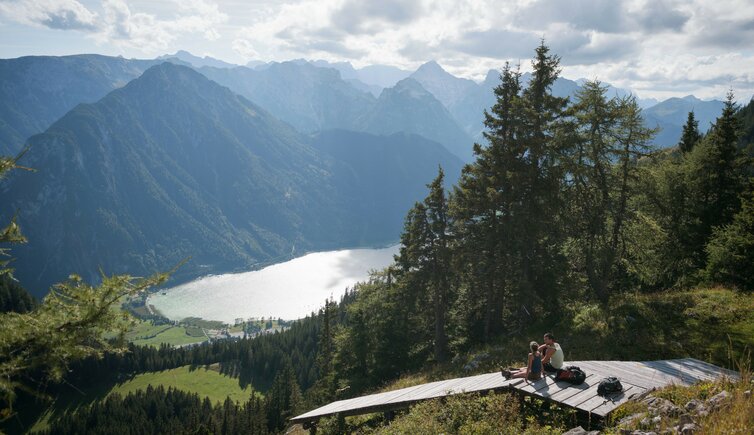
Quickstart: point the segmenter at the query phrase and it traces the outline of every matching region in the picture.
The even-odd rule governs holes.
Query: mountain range
[[[322,60],[310,61],[299,59],[289,62],[299,65],[311,65],[321,69],[337,70],[342,83],[363,92],[368,92],[378,98],[384,89],[391,88],[404,79],[409,77],[415,80],[445,106],[452,116],[456,124],[464,130],[467,136],[478,142],[483,142],[483,111],[495,103],[492,91],[499,82],[499,71],[490,70],[482,83],[453,76],[434,61],[427,62],[413,72],[385,65],[372,65],[357,69],[347,62],[329,62]],[[660,128],[653,143],[661,148],[675,146],[678,142],[687,113],[693,110],[702,132],[706,131],[720,113],[722,102],[718,100],[702,101],[693,96],[681,98],[671,98],[662,102],[651,98],[637,98],[638,104],[645,110],[644,115],[648,126]],[[559,77],[551,90],[557,96],[574,98],[585,79],[571,80]],[[227,69],[233,65],[211,58],[200,58],[185,52],[179,52],[171,58],[192,64],[196,67],[211,66]],[[630,95],[630,91],[605,83],[608,97]],[[257,61],[249,64],[254,70],[275,69],[277,62],[264,63]],[[522,84],[527,85],[530,73],[523,73]],[[232,88],[237,86],[232,78],[224,83]],[[360,126],[338,125],[338,128],[356,129]],[[214,79],[218,79],[214,73],[204,71]],[[280,88],[271,93],[280,94]],[[422,129],[413,129],[416,133]],[[301,118],[290,117],[297,120]]]
[[[426,185],[436,174],[439,164],[450,174],[460,174],[461,162],[437,143],[410,135],[378,136],[354,132],[325,132],[312,137],[303,135],[253,103],[186,67],[166,63],[149,68],[143,75],[95,103],[78,105],[43,133],[32,137],[23,163],[36,169],[35,173],[19,172],[2,184],[2,216],[6,220],[16,212],[30,243],[14,249],[16,275],[37,295],[44,294],[48,286],[73,272],[96,282],[100,270],[138,275],[169,268],[188,257],[192,260],[178,271],[178,278],[191,278],[198,274],[246,269],[296,252],[385,243],[396,240],[406,210],[426,193]]]
[[[124,85],[142,74],[147,68],[162,62],[155,60],[129,60],[117,57],[109,57],[97,55],[76,55],[59,57],[47,56],[33,56],[0,60],[0,155],[12,155],[21,150],[27,138],[34,134],[42,132],[54,122],[78,104],[95,102],[111,91]]]

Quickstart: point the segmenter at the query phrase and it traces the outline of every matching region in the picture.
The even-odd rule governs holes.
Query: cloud
[[[105,0],[103,4],[104,14],[104,24],[99,36],[100,40],[131,48],[135,48],[147,53],[156,53],[167,49],[174,40],[183,35],[202,35],[204,39],[212,41],[217,39],[221,36],[215,27],[228,20],[228,16],[220,11],[217,4],[203,0],[191,0],[177,1],[175,9],[178,15],[170,19],[158,18],[154,15],[140,12],[132,12],[125,0]]]
[[[357,34],[362,33],[373,33],[386,25],[405,25],[419,18],[423,14],[424,9],[421,3],[417,1],[391,0],[368,1],[348,0],[332,14],[331,19],[333,26],[347,33]]]
[[[698,46],[726,49],[728,50],[736,48],[751,49],[754,38],[754,18],[744,19],[720,19],[710,18],[706,21],[699,23],[699,29],[689,41],[691,45]]]
[[[457,41],[450,43],[450,47],[461,52],[471,55],[502,59],[523,58],[529,57],[533,50],[540,42],[541,37],[539,37],[533,32],[503,29],[491,29],[483,31],[472,31],[464,33]]]
[[[367,51],[347,47],[346,45],[336,41],[323,41],[313,41],[297,45],[294,49],[302,53],[307,53],[313,51],[325,52],[338,55],[347,58],[359,58],[365,55]]]
[[[536,0],[522,7],[516,15],[514,23],[521,26],[530,26],[535,29],[544,29],[555,23],[565,23],[579,30],[596,31],[611,33],[617,33],[625,31],[627,26],[627,17],[623,0],[583,0],[561,1]]]
[[[232,45],[232,49],[236,52],[240,54],[246,59],[259,59],[259,54],[255,48],[252,42],[246,39],[238,38],[233,41]]]
[[[639,50],[639,45],[635,38],[629,35],[609,34],[594,32],[590,32],[587,39],[587,43],[573,48],[560,47],[560,42],[556,39],[552,46],[553,50],[562,56],[563,65],[594,64],[621,60],[633,55]]]
[[[690,13],[678,10],[671,2],[664,0],[650,0],[641,6],[632,17],[637,27],[649,32],[672,31],[680,32],[691,17]]]
[[[6,1],[0,2],[0,13],[19,23],[46,27],[61,30],[76,30],[92,32],[97,30],[97,15],[75,0],[39,0],[33,1],[22,0],[18,1]]]

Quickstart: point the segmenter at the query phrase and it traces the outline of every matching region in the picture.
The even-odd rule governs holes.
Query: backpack
[[[617,393],[623,391],[623,387],[621,383],[618,378],[614,377],[608,377],[601,380],[598,386],[597,394],[601,396],[605,396],[612,393]]]
[[[557,371],[555,378],[556,381],[564,381],[576,385],[582,384],[586,378],[586,373],[576,366],[568,366],[563,369]]]

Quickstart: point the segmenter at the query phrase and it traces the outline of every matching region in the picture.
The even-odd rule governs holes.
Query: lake
[[[353,249],[313,253],[255,271],[240,273],[207,276],[151,295],[147,301],[171,320],[180,320],[189,317],[198,317],[209,320],[218,320],[232,324],[236,318],[281,318],[287,320],[302,318],[323,306],[326,299],[331,297],[338,301],[348,288],[360,281],[366,281],[370,270],[383,268],[393,263],[393,256],[399,252],[399,244],[390,247],[377,249]]]

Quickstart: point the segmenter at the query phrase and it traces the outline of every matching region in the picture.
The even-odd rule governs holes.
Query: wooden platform
[[[323,417],[334,415],[350,416],[378,412],[386,412],[404,408],[423,400],[464,393],[514,390],[522,394],[537,397],[599,416],[604,417],[621,405],[652,390],[672,384],[690,385],[698,381],[714,380],[723,377],[738,379],[738,373],[692,358],[644,362],[616,361],[572,361],[565,364],[579,366],[587,375],[585,382],[576,386],[563,382],[555,382],[551,374],[536,382],[526,382],[522,379],[507,380],[498,372],[434,382],[387,392],[337,401],[292,418],[291,423],[312,423]],[[597,394],[597,387],[602,378],[614,376],[620,379],[624,389],[623,393],[611,395],[609,401]]]

